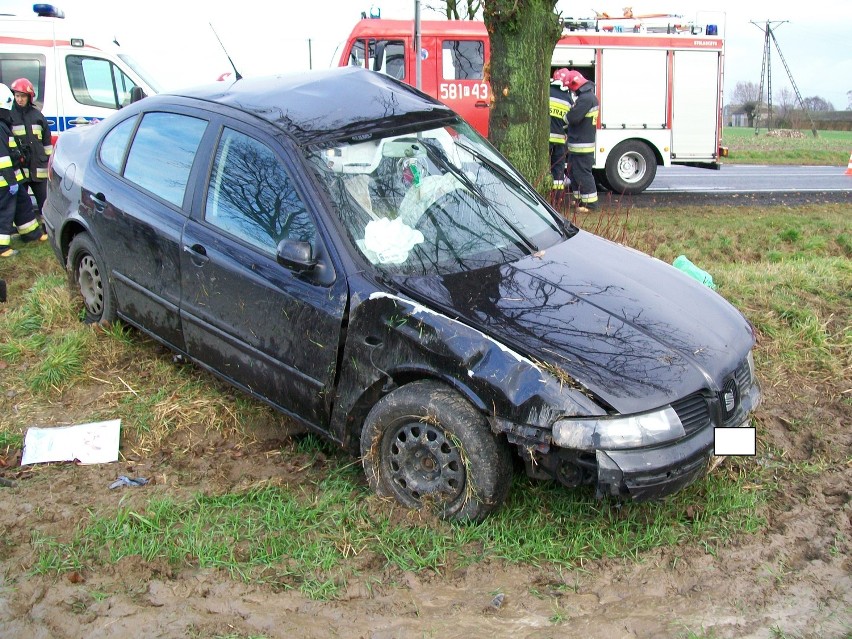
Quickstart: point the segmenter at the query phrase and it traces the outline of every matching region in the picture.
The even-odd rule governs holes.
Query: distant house
[[[746,127],[751,126],[748,115],[744,111],[742,105],[735,105],[725,105],[723,108],[723,126],[736,127]]]

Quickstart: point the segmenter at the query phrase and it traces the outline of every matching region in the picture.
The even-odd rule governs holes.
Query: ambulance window
[[[71,91],[76,101],[82,104],[93,106],[116,109],[130,103],[130,91],[136,84],[114,64],[107,59],[79,56],[67,56],[66,65]]]
[[[183,204],[184,196],[190,173],[197,150],[208,124],[207,120],[173,113],[156,112],[145,114],[132,142],[125,166],[124,177],[157,196],[179,207]]]
[[[45,56],[29,54],[0,54],[0,81],[8,86],[16,79],[23,77],[31,81],[36,90],[36,102],[43,104],[44,98],[45,76]]]
[[[456,40],[445,40],[442,44],[443,53],[442,62],[443,79],[452,80],[480,80],[484,78],[484,41]]]

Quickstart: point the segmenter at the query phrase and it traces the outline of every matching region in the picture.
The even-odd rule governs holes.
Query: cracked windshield
[[[539,199],[532,189],[518,178],[513,170],[467,125],[458,124],[407,134],[373,138],[367,141],[340,143],[314,150],[311,159],[327,188],[354,246],[371,263],[390,273],[410,275],[448,274],[506,263],[548,248],[563,238],[565,226]]]

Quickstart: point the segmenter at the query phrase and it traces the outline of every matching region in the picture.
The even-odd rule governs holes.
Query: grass
[[[348,581],[381,565],[399,571],[443,572],[481,561],[572,567],[600,558],[640,560],[649,549],[692,544],[713,555],[738,535],[755,533],[765,526],[765,505],[780,485],[810,473],[838,468],[850,461],[846,450],[798,462],[760,442],[763,463],[731,461],[703,480],[662,503],[620,505],[595,499],[590,489],[569,490],[516,475],[506,506],[482,524],[464,526],[426,519],[402,510],[368,492],[359,464],[314,435],[286,441],[279,452],[303,471],[294,486],[272,479],[220,494],[210,491],[179,499],[151,491],[132,502],[93,512],[63,539],[33,533],[33,572],[48,574],[90,569],[128,557],[225,571],[236,579],[300,591],[317,599],[332,599],[343,593]],[[69,302],[62,273],[47,247],[24,247],[20,268],[10,275],[10,301],[0,309],[0,379],[6,392],[0,398],[0,454],[20,446],[25,429],[36,422],[44,402],[76,406],[73,397],[95,397],[68,417],[85,421],[121,417],[123,426],[122,454],[143,456],[165,445],[178,457],[186,451],[169,443],[179,434],[188,439],[223,435],[249,441],[255,426],[279,419],[270,409],[219,383],[210,375],[173,360],[171,354],[138,333],[120,325],[103,328],[80,323],[78,301]],[[690,208],[631,213],[624,229],[625,242],[669,263],[681,253],[712,274],[720,293],[741,309],[758,329],[757,366],[764,385],[791,399],[787,409],[791,429],[812,428],[815,418],[808,405],[796,405],[797,384],[820,388],[822,401],[841,404],[852,379],[852,251],[852,218],[841,204],[794,208]],[[555,610],[552,623],[560,623],[564,611]]]
[[[814,137],[809,129],[800,131],[803,136],[798,138],[776,137],[768,134],[767,129],[760,129],[756,136],[753,128],[733,127],[724,127],[721,143],[729,148],[729,156],[723,159],[723,163],[738,164],[769,164],[773,165],[790,164],[832,166],[847,166],[852,152],[852,131],[818,131],[818,137]]]
[[[313,493],[306,494],[277,485],[265,485],[239,493],[220,495],[197,494],[190,502],[165,498],[151,499],[144,510],[128,507],[102,515],[96,514],[66,542],[40,537],[32,538],[39,555],[33,571],[48,574],[113,563],[130,556],[149,561],[163,559],[176,566],[189,565],[223,569],[237,579],[269,584],[282,589],[297,588],[309,596],[325,600],[339,595],[363,561],[376,561],[403,571],[439,571],[497,557],[513,563],[571,566],[603,557],[638,558],[645,550],[702,539],[713,544],[723,544],[732,534],[758,531],[765,521],[756,513],[764,496],[721,474],[684,491],[678,498],[661,503],[623,506],[596,501],[589,490],[569,491],[516,478],[509,503],[496,516],[481,525],[467,526],[434,521],[427,525],[415,515],[400,517],[394,506],[366,492],[359,469],[338,459],[339,465],[326,468]]]

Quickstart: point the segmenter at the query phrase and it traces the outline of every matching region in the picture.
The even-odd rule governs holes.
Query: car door
[[[195,210],[184,230],[181,264],[182,282],[181,312],[187,351],[195,360],[288,413],[325,428],[328,421],[347,294],[345,277],[337,277],[316,223],[302,195],[303,190],[281,147],[252,127],[222,126],[213,156],[207,190],[197,196]],[[289,239],[308,243],[319,264],[309,272],[290,269],[277,262],[276,255],[280,241]]]
[[[174,348],[183,350],[183,339],[179,314],[181,237],[187,216],[183,204],[192,200],[192,176],[198,148],[208,125],[208,120],[193,113],[154,111],[124,120],[105,135],[98,152],[97,167],[90,171],[86,187],[92,204],[91,229],[103,252],[105,261],[109,268],[119,314],[122,318],[160,338]]]

